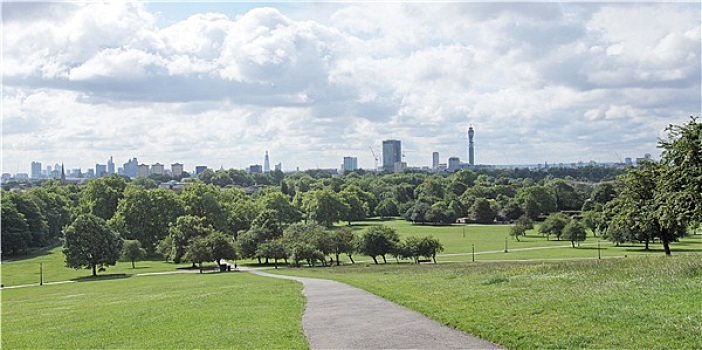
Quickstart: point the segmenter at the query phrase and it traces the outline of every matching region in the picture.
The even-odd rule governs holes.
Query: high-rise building
[[[252,173],[262,173],[262,166],[258,164],[254,164],[256,165],[250,165],[249,168],[249,172]]]
[[[110,175],[115,173],[115,165],[113,161],[113,157],[111,155],[109,159],[107,162],[107,174]]]
[[[395,165],[402,162],[401,141],[397,140],[384,140],[382,146],[383,144],[383,157],[382,162],[383,166],[383,170],[387,171],[394,172],[396,167]]]
[[[95,177],[102,177],[106,175],[107,173],[107,166],[103,164],[96,164],[94,173]]]
[[[195,169],[195,176],[196,176],[203,172],[207,169],[207,166],[196,166]]]
[[[149,165],[145,164],[140,164],[138,165],[137,176],[135,177],[149,177],[150,173],[150,169]]]
[[[124,163],[123,170],[123,174],[128,177],[133,178],[137,177],[138,169],[138,162],[136,157],[132,159],[127,161],[127,163]]]
[[[269,158],[268,151],[265,151],[264,162],[264,163],[263,171],[266,173],[270,172],[270,163]]]
[[[275,170],[280,171],[282,171],[282,163],[280,162],[275,165]]]
[[[158,163],[151,165],[151,174],[164,174],[165,172],[164,165],[159,163]]]
[[[433,152],[432,155],[432,170],[434,171],[438,171],[440,159],[439,158],[439,152]]]
[[[461,162],[459,157],[450,157],[448,160],[448,168],[446,169],[450,172],[453,172],[459,170],[461,167]]]
[[[175,163],[171,165],[171,172],[173,177],[178,177],[182,175],[183,171],[183,164],[177,163]]]
[[[472,125],[470,125],[468,131],[468,153],[469,163],[470,167],[475,165],[474,152],[474,143],[473,138],[475,133]]]
[[[39,162],[33,161],[31,164],[31,178],[35,178],[34,179],[43,177],[42,176],[42,164]]]
[[[357,161],[357,157],[351,157],[347,156],[343,158],[343,170],[346,171],[353,171],[358,169]]]

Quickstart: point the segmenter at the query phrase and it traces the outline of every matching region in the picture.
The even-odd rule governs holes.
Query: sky
[[[135,156],[142,164],[185,164],[185,171],[202,164],[214,169],[241,169],[262,163],[267,150],[272,164],[282,163],[283,170],[339,167],[345,156],[357,157],[359,166],[368,170],[375,165],[371,150],[380,155],[382,139],[399,139],[408,166],[431,166],[432,152],[440,152],[441,163],[454,155],[467,162],[467,128],[475,128],[475,163],[480,164],[522,164],[620,161],[626,157],[659,156],[658,142],[668,124],[681,124],[701,112],[701,2],[588,3],[556,2],[485,3],[469,2],[163,2],[2,2],[2,173],[30,172],[31,161],[86,170],[113,158],[118,167]]]

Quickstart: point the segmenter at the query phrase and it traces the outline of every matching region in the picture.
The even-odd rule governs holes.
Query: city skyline
[[[658,153],[657,144],[669,124],[679,124],[700,113],[700,3],[248,3],[239,2],[189,3],[130,2],[126,3],[24,3],[3,1],[2,172],[31,174],[31,161],[62,162],[73,168],[89,169],[111,155],[117,164],[136,157],[145,164],[171,163],[240,169],[262,162],[262,151],[269,150],[273,164],[283,163],[284,169],[336,168],[345,155],[358,158],[358,168],[371,169],[374,163],[369,147],[381,153],[383,139],[400,139],[407,165],[431,165],[433,151],[468,163],[466,129],[474,124],[476,164],[554,164],[584,161],[611,162]]]

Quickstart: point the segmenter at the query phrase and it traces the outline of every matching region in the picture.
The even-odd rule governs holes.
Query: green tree
[[[184,207],[179,197],[171,191],[166,189],[146,190],[142,187],[129,185],[124,192],[124,197],[119,203],[117,211],[113,217],[108,223],[126,239],[137,239],[148,252],[154,252],[157,245],[168,233],[167,228],[176,222],[177,218],[184,214]]]
[[[238,255],[235,247],[231,238],[224,234],[220,232],[211,232],[206,238],[208,246],[210,247],[213,260],[217,262],[218,266],[220,264],[222,259],[237,259]]]
[[[483,198],[477,198],[471,207],[470,212],[473,217],[477,222],[486,223],[492,223],[495,219],[498,213],[496,204],[491,203],[491,201],[487,199]]]
[[[92,269],[92,275],[96,276],[98,266],[101,270],[106,266],[115,265],[119,257],[122,245],[122,239],[110,229],[105,220],[92,214],[82,214],[75,219],[64,231],[63,244],[63,253],[65,257],[66,266],[77,269],[87,267]]]
[[[695,226],[702,224],[702,123],[699,123],[696,117],[691,117],[687,124],[681,125],[670,125],[667,129],[667,138],[661,141],[659,146],[663,149],[661,156],[662,167],[655,198],[662,204],[658,209],[659,220],[666,231],[673,231],[678,229],[679,223]]]
[[[349,258],[352,264],[355,263],[352,256],[355,251],[355,240],[356,240],[354,232],[350,227],[342,227],[331,232],[331,242],[334,255],[335,254],[337,267],[340,265],[340,260],[339,258],[340,254],[346,254]]]
[[[185,249],[183,260],[192,261],[194,265],[197,264],[201,268],[204,261],[214,261],[212,254],[212,250],[205,237],[198,236],[191,239]]]
[[[567,240],[571,241],[572,246],[575,247],[577,242],[579,246],[579,242],[585,240],[586,236],[585,226],[577,219],[571,219],[566,225],[563,230],[563,238]]]
[[[557,210],[557,204],[556,199],[551,190],[544,186],[538,185],[528,187],[524,187],[517,192],[516,198],[522,207],[523,211],[533,220],[537,219],[540,214],[547,215]]]
[[[365,220],[367,217],[369,212],[368,209],[368,204],[363,201],[359,195],[360,189],[358,191],[354,191],[353,187],[348,187],[339,193],[340,198],[346,205],[349,209],[342,214],[344,220],[348,222],[350,227],[352,221],[358,221]]]
[[[0,225],[0,240],[2,243],[2,258],[9,256],[21,254],[26,252],[31,240],[31,234],[29,227],[23,214],[19,212],[12,201],[6,199],[4,191],[3,194],[1,211],[2,225]]]
[[[526,232],[526,227],[521,223],[517,222],[509,227],[509,235],[515,237],[516,240],[519,241],[519,236],[524,236]]]
[[[431,258],[435,264],[436,262],[436,254],[442,252],[444,248],[440,241],[436,239],[431,236],[425,236],[419,240],[418,245],[418,254],[428,259]]]
[[[124,240],[123,246],[121,252],[121,257],[126,260],[131,261],[132,267],[134,270],[135,266],[135,262],[142,259],[146,256],[146,250],[142,248],[141,243],[137,240]]]
[[[226,232],[229,221],[228,217],[229,213],[224,207],[220,197],[222,193],[219,188],[212,185],[207,185],[200,183],[194,183],[185,187],[181,195],[181,198],[185,206],[185,214],[203,218],[207,224],[211,226],[215,229],[222,232]]]
[[[283,224],[291,224],[300,221],[302,218],[302,213],[296,208],[292,204],[289,199],[289,197],[280,192],[269,192],[260,199],[261,205],[264,210],[273,210],[277,218],[277,221]]]
[[[394,228],[383,225],[370,226],[361,237],[359,244],[358,251],[363,254],[370,256],[374,260],[375,264],[378,264],[377,257],[382,256],[384,263],[387,263],[385,255],[388,254],[392,254],[400,243],[399,236]]]
[[[91,213],[105,220],[112,218],[117,210],[118,204],[123,197],[123,192],[127,186],[127,182],[125,178],[118,175],[114,174],[108,176],[88,181],[83,190],[80,200],[80,205],[84,213]]]
[[[23,193],[4,192],[2,200],[4,202],[12,202],[17,211],[22,214],[22,216],[28,227],[30,238],[27,242],[28,247],[41,247],[46,245],[49,240],[49,227],[46,218],[37,204],[27,194]]]
[[[376,214],[382,218],[386,218],[398,215],[398,204],[396,200],[392,198],[385,198],[377,205],[376,210]]]
[[[176,263],[180,263],[182,261],[193,261],[193,266],[194,268],[196,260],[189,259],[193,256],[192,252],[187,256],[190,258],[186,258],[186,253],[191,243],[191,241],[198,237],[203,239],[213,232],[215,230],[209,225],[208,225],[204,218],[190,215],[185,215],[178,218],[175,224],[169,228],[169,238],[172,243],[171,250],[171,260]]]
[[[570,217],[564,213],[558,212],[560,213],[554,213],[549,215],[539,227],[539,233],[546,235],[548,240],[550,235],[555,235],[559,241],[566,225],[570,222]]]
[[[277,261],[281,259],[287,260],[288,254],[289,254],[287,246],[284,243],[282,239],[277,239],[268,241],[261,244],[257,249],[256,255],[267,260],[272,258],[274,261],[274,268],[278,269],[277,268]]]
[[[348,205],[341,200],[337,194],[330,190],[325,189],[312,191],[306,194],[303,202],[308,218],[317,222],[327,227],[331,227],[334,223],[343,219],[345,214],[349,209]]]

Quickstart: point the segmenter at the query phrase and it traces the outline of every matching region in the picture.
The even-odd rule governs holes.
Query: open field
[[[308,345],[302,330],[301,320],[304,302],[301,292],[301,284],[291,281],[260,277],[246,273],[218,273],[214,274],[189,274],[135,277],[2,290],[2,349],[31,348],[35,349],[120,348],[134,348],[147,349],[170,348],[307,349]]]
[[[375,265],[366,263],[332,268],[281,269],[276,273],[338,280],[369,291],[422,313],[442,323],[514,349],[553,348],[569,348],[698,349],[702,347],[702,255],[686,254],[669,257],[654,255],[617,259],[578,261],[536,262],[451,263],[418,265],[406,264]]]
[[[399,219],[382,221],[369,221],[353,223],[353,227],[359,235],[369,226],[380,224],[395,228],[402,238],[409,236],[426,236],[430,235],[440,240],[444,246],[445,250],[437,256],[437,261],[472,261],[472,250],[474,245],[476,256],[476,261],[485,260],[517,260],[587,258],[597,259],[598,255],[597,242],[601,239],[599,253],[603,257],[619,257],[643,254],[663,254],[662,245],[658,242],[650,244],[650,251],[644,251],[644,244],[625,244],[619,247],[610,242],[589,233],[586,240],[582,242],[580,247],[572,248],[570,241],[557,241],[553,236],[550,240],[538,233],[537,228],[527,231],[527,237],[522,237],[517,241],[508,235],[509,225],[452,225],[448,226],[414,225],[407,221]],[[678,242],[671,243],[671,249],[673,254],[679,253],[702,252],[702,233],[683,238]],[[354,260],[371,260],[370,257],[358,256]],[[504,252],[506,243],[508,253]]]
[[[38,284],[40,280],[40,262],[42,265],[42,279],[44,283],[70,280],[88,277],[92,272],[88,269],[75,269],[65,267],[65,257],[60,246],[46,251],[41,254],[34,254],[25,258],[19,258],[8,261],[4,261],[1,266],[2,282],[3,286],[10,286],[26,284]],[[104,272],[99,272],[98,275],[127,274],[127,275],[167,271],[173,271],[179,268],[186,268],[192,264],[173,264],[159,259],[155,260],[140,261],[136,262],[136,268],[132,269],[131,262],[124,262],[120,261],[114,266],[108,266]]]
[[[547,240],[535,230],[528,231],[528,236],[517,241],[507,234],[509,225],[456,225],[446,226],[414,225],[404,220],[396,219],[383,221],[369,221],[354,223],[353,227],[358,234],[371,225],[381,224],[394,227],[402,237],[431,235],[440,240],[446,249],[436,258],[439,262],[462,261],[473,261],[472,248],[475,244],[475,261],[498,260],[587,259],[598,258],[597,237],[590,236],[577,248],[572,248],[569,241]],[[3,262],[1,268],[2,282],[3,286],[38,283],[40,278],[39,265],[42,262],[43,282],[49,282],[71,280],[90,276],[90,270],[84,269],[77,270],[65,267],[64,257],[59,246],[43,253]],[[191,264],[176,264],[154,259],[136,262],[136,269],[132,269],[130,262],[119,262],[114,266],[108,267],[106,271],[98,274],[137,274],[168,271],[174,271],[179,268],[187,268]],[[661,243],[652,243],[648,252],[644,250],[644,244],[628,244],[617,247],[606,241],[600,241],[599,255],[604,258],[630,256],[644,254],[663,255]],[[673,254],[702,252],[702,234],[688,236],[671,244]],[[357,261],[371,261],[370,257],[357,255],[353,258]],[[239,264],[256,266],[256,261],[239,261]],[[350,263],[347,257],[342,255],[341,260],[345,263]],[[505,241],[507,242],[508,253],[504,253]]]

